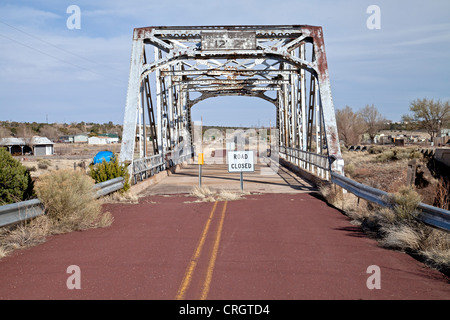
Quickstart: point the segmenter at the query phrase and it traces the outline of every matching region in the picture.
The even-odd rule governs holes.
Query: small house
[[[73,137],[73,142],[76,143],[84,143],[88,142],[88,135],[86,134],[74,134]]]
[[[91,145],[96,145],[109,144],[108,139],[107,137],[93,136],[88,138],[88,144]]]
[[[33,155],[38,156],[54,155],[54,143],[46,137],[35,136],[31,138],[29,145],[32,149],[33,151]]]
[[[107,139],[108,143],[119,143],[119,138],[118,134],[108,133],[104,134],[99,134],[98,137],[104,137],[109,138]]]

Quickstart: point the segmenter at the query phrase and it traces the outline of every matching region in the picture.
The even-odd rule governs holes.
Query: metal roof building
[[[33,153],[35,156],[52,155],[53,155],[54,151],[54,144],[52,141],[45,137],[33,136],[35,137],[32,137],[29,144],[32,149],[33,149]]]
[[[37,156],[49,155],[53,155],[54,151],[54,143],[46,137],[35,136],[30,139],[10,137],[0,139],[0,146],[6,147],[12,155],[23,155],[27,153],[31,153]]]
[[[0,146],[5,147],[6,147],[9,153],[14,154],[22,154],[22,155],[27,152],[31,152],[30,147],[28,147],[25,139],[23,138],[7,137],[9,138],[1,138],[0,141]]]

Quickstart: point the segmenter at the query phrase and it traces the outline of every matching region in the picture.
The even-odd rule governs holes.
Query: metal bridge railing
[[[329,174],[330,170],[328,157],[324,155],[320,155],[312,152],[305,151],[298,149],[284,146],[280,146],[279,149],[280,156],[286,160],[296,165],[301,168],[306,170],[316,175],[322,179],[329,180]]]
[[[164,157],[159,154],[148,157],[141,158],[133,160],[132,169],[132,173],[135,185],[138,181],[142,181],[156,174],[165,169],[179,164],[184,162],[193,157],[193,153],[194,151],[192,145],[166,154]]]
[[[171,163],[172,161],[172,165],[177,165],[187,161],[189,159],[193,157],[194,152],[194,148],[191,146],[187,147],[185,147],[178,150],[172,152],[170,158]]]
[[[162,155],[158,154],[151,156],[133,160],[132,169],[133,177],[135,185],[138,181],[142,181],[158,173],[164,169],[164,163]]]

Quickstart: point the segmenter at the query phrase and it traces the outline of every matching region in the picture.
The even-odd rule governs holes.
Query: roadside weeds
[[[351,224],[360,226],[368,236],[376,240],[381,247],[396,250],[410,254],[427,265],[442,272],[444,275],[450,276],[450,233],[429,226],[416,219],[418,212],[417,206],[422,199],[412,187],[404,187],[394,194],[394,198],[392,208],[385,208],[361,199],[350,193],[344,193],[342,188],[338,186],[327,185],[320,188],[320,192],[327,202],[341,211],[351,219]]]

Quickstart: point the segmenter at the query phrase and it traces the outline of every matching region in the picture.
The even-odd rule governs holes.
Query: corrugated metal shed
[[[7,148],[8,152],[12,154],[13,155],[23,155],[23,154],[31,151],[31,147],[27,146],[27,142],[25,138],[7,137],[9,138],[4,138],[0,139],[0,146],[5,147]]]
[[[26,145],[26,142],[24,138],[21,138],[10,137],[6,138],[1,138],[0,141],[0,145],[3,146],[23,145]]]
[[[35,136],[33,137],[32,137],[30,141],[30,145],[34,146],[37,145],[53,145],[54,143],[46,137]]]

